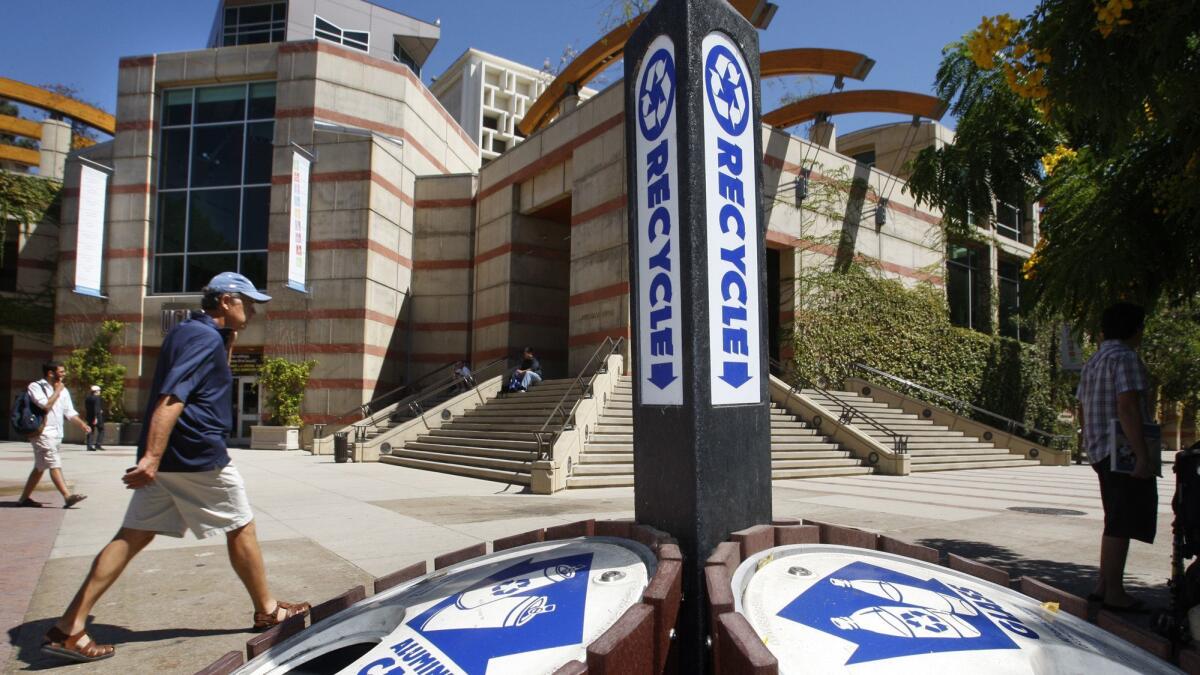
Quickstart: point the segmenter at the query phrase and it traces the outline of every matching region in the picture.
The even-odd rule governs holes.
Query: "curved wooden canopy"
[[[762,115],[763,122],[777,128],[785,128],[814,119],[819,116],[860,112],[878,112],[904,114],[938,120],[943,116],[947,108],[946,103],[935,97],[918,93],[887,90],[856,90],[819,95],[799,100]]]
[[[530,105],[518,128],[524,136],[528,136],[547,124],[556,116],[559,103],[571,92],[579,89],[623,55],[624,45],[646,15],[641,14],[614,29],[580,53],[555,78],[547,87],[539,98]],[[737,11],[760,28],[764,28],[774,14],[775,5],[763,0],[730,0]]]
[[[9,161],[30,166],[38,166],[40,163],[40,154],[38,150],[25,148],[4,144],[0,144],[0,161]]]
[[[859,80],[864,80],[875,64],[875,61],[862,54],[843,50],[816,48],[797,48],[764,52],[760,56],[760,78],[790,75],[828,75]]]
[[[0,77],[0,98],[5,98],[60,114],[110,135],[115,134],[115,119],[112,115],[92,106],[75,100],[31,85],[7,78]]]
[[[17,117],[5,115],[0,115],[0,133],[21,136],[31,138],[36,140],[40,140],[42,135],[42,125],[38,122]]]

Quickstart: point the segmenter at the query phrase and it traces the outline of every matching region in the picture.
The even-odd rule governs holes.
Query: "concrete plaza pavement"
[[[90,631],[98,641],[118,644],[114,659],[76,667],[40,654],[40,638],[69,601],[96,554],[118,529],[129,497],[119,478],[134,462],[134,449],[126,447],[91,453],[64,445],[64,473],[75,490],[90,496],[76,508],[0,509],[0,541],[5,548],[0,619],[8,639],[0,642],[0,667],[9,672],[59,667],[99,673],[192,672],[227,651],[243,649],[251,619],[251,605],[227,560],[223,538],[201,540],[159,537],[131,565],[95,609]],[[587,518],[625,518],[633,516],[632,488],[573,490],[549,496],[521,494],[517,487],[375,463],[335,464],[331,457],[298,452],[232,450],[231,454],[247,482],[273,590],[280,599],[320,601],[415,562],[482,541]],[[775,481],[773,513],[861,528],[971,557],[1020,575],[1030,575],[1083,596],[1095,582],[1102,514],[1095,477],[1087,465],[941,472],[901,477],[873,476]],[[1166,606],[1169,568],[1172,478],[1161,479],[1158,533],[1155,545],[1133,544],[1128,567],[1131,589],[1155,605]],[[32,463],[28,444],[0,442],[0,506],[14,506]],[[45,477],[36,498],[56,508],[62,502]],[[1015,509],[1066,509],[1068,514],[1048,515]]]

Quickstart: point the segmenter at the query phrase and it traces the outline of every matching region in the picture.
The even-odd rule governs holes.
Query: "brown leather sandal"
[[[102,660],[113,656],[115,652],[115,647],[111,645],[102,645],[97,643],[87,634],[86,629],[73,635],[69,635],[54,626],[46,634],[42,647],[42,652],[51,655],[57,656],[78,662],[86,663]]]
[[[272,612],[256,612],[253,617],[254,622],[252,631],[263,631],[279,624],[295,616],[307,615],[310,609],[310,604],[306,602],[292,603],[278,600],[276,607]]]

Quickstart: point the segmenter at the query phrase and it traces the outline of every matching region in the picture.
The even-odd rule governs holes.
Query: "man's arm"
[[[126,473],[122,479],[128,488],[137,489],[153,482],[171,433],[183,410],[184,402],[172,395],[163,395],[159,400],[150,419],[147,435],[145,453],[134,469]]]
[[[1136,461],[1133,477],[1147,479],[1151,477],[1151,472],[1148,452],[1143,434],[1143,425],[1140,397],[1141,391],[1133,390],[1117,394],[1117,411],[1121,426],[1125,436],[1128,440]]]

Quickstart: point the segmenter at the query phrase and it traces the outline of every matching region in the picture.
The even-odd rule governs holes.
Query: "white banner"
[[[87,165],[81,165],[78,203],[75,272],[75,292],[92,296],[101,297],[102,267],[104,244],[105,214],[108,178],[107,173]]]
[[[753,127],[753,82],[740,48],[721,32],[707,34],[702,41],[704,95],[704,167],[706,178],[706,231],[707,245],[710,375],[712,405],[761,403],[762,397],[760,340],[761,336],[758,258],[759,234],[755,172],[755,136],[760,130]]]
[[[287,287],[306,293],[307,230],[308,226],[310,159],[298,152],[294,152],[292,170]]]
[[[678,200],[678,146],[675,119],[676,84],[673,42],[663,34],[650,43],[637,76],[636,166],[637,170],[638,288],[636,289],[639,333],[636,371],[640,379],[641,405],[681,405],[683,388],[680,271]]]

